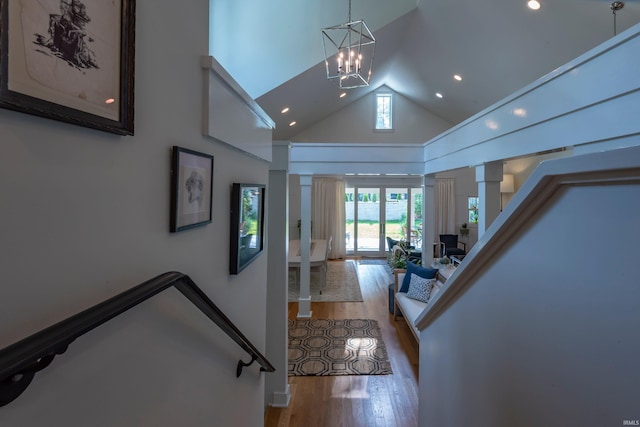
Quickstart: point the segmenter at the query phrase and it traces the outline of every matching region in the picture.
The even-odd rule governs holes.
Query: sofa
[[[438,269],[424,268],[408,262],[407,269],[394,269],[394,320],[397,320],[399,314],[401,313],[403,317],[417,341],[420,342],[419,331],[415,325],[415,321],[424,310],[428,304],[440,290],[444,284],[444,277],[438,273]],[[416,273],[427,280],[431,283],[431,287],[428,298],[425,301],[417,299],[411,297],[407,288],[403,289],[403,282],[406,286],[405,279],[406,275]]]

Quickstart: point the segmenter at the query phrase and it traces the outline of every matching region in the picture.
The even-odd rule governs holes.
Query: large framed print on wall
[[[134,135],[134,74],[135,0],[0,0],[0,107],[122,135]]]

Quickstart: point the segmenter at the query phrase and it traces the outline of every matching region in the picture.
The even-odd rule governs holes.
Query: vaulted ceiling
[[[619,33],[640,22],[640,0],[628,0],[614,17],[608,0],[540,0],[542,6],[537,12],[527,8],[525,0],[352,0],[352,19],[365,19],[377,39],[372,82],[369,87],[347,90],[345,98],[339,98],[340,90],[326,78],[320,28],[347,22],[348,0],[248,0],[234,1],[214,0],[211,5],[211,53],[276,122],[275,140],[295,140],[296,134],[380,87],[385,85],[432,113],[455,125],[610,38],[614,35],[614,26]],[[625,64],[614,64],[610,74],[602,77],[602,85],[615,78],[617,68]],[[284,106],[291,108],[286,115],[280,114]],[[462,75],[462,81],[454,81],[453,74]],[[295,119],[297,126],[288,126]]]

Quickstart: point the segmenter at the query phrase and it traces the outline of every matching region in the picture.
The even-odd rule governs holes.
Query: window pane
[[[422,213],[423,209],[422,190],[421,186],[415,188],[411,188],[411,200],[412,204],[411,221],[411,243],[418,248],[422,246]]]
[[[354,212],[354,188],[347,187],[345,190],[345,203],[346,225],[345,229],[346,233],[345,235],[346,243],[346,250],[352,252],[354,249],[354,221],[355,217]]]
[[[477,197],[468,197],[468,210],[469,214],[468,221],[470,223],[478,223],[478,210],[479,198]]]
[[[395,240],[407,240],[407,234],[406,230],[407,222],[407,188],[385,188],[385,221],[386,219],[385,233],[386,237],[390,237]]]
[[[392,100],[391,94],[376,94],[376,129],[392,129]]]
[[[380,194],[379,188],[358,188],[357,200],[358,198],[357,209],[356,238],[356,251],[378,251],[380,238],[380,210],[379,206]]]

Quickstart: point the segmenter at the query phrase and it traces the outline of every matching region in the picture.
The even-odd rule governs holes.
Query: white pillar
[[[299,275],[300,291],[298,309],[298,318],[311,318],[310,304],[311,300],[310,293],[310,257],[311,235],[311,205],[312,175],[300,175],[301,197],[301,226],[300,249],[301,258]]]
[[[286,142],[274,142],[272,147],[273,153],[273,160],[270,167],[267,197],[269,201],[268,208],[267,252],[268,256],[266,348],[265,355],[275,368],[275,372],[265,376],[265,402],[269,405],[277,407],[287,407],[290,400],[290,393],[288,381],[288,315],[288,291],[287,287],[288,277],[288,241],[289,182],[288,175],[290,143]]]
[[[433,262],[434,256],[433,242],[437,242],[435,235],[435,214],[436,210],[435,205],[435,184],[436,180],[434,175],[425,175],[423,178],[423,211],[422,234],[423,238],[422,243],[422,264],[425,266],[429,266]]]
[[[500,183],[503,173],[503,164],[501,160],[495,162],[487,163],[476,167],[476,180],[478,184],[478,195],[479,199],[478,214],[478,240],[481,237],[490,225],[500,213]]]

